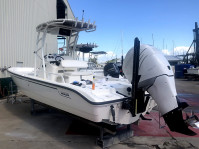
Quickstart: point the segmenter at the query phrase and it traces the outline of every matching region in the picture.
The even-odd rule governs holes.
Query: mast
[[[121,48],[122,52],[121,61],[121,66],[123,66],[123,32],[121,32]]]
[[[194,42],[195,40],[195,51],[196,55],[197,65],[199,65],[199,30],[197,22],[195,22],[195,27],[194,31],[195,37]]]
[[[153,45],[154,47],[154,39],[153,34],[152,32],[152,37]]]

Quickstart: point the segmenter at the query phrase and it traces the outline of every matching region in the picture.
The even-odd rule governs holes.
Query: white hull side
[[[70,113],[94,122],[101,122],[105,120],[107,120],[113,122],[113,119],[111,113],[110,106],[113,105],[115,109],[115,123],[120,124],[129,124],[134,122],[138,120],[139,119],[139,115],[138,113],[136,117],[132,117],[131,113],[127,110],[125,110],[121,109],[121,107],[122,101],[107,103],[100,105],[96,105],[92,104],[85,100],[85,97],[81,96],[82,95],[70,89],[65,88],[64,86],[51,84],[25,77],[19,75],[11,74],[11,76],[18,87],[24,94],[31,98],[43,103]]]
[[[192,74],[199,75],[199,68],[189,68],[191,69],[187,69],[187,73],[190,74]]]

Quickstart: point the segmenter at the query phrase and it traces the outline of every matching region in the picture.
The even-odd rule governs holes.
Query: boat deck
[[[49,111],[38,105],[37,104],[37,108],[41,111],[35,115],[30,115],[30,100],[27,98],[23,98],[22,103],[18,102],[14,104],[5,102],[7,100],[0,100],[0,149],[24,149],[28,148],[33,149],[38,148],[59,149],[63,148],[67,149],[74,148],[88,149],[86,148],[101,149],[97,146],[95,144],[96,135],[98,134],[98,129],[95,128],[82,122],[77,121],[70,117],[58,111]],[[198,135],[191,137],[183,135],[169,131],[163,120],[161,118],[161,128],[159,128],[159,113],[155,110],[145,117],[153,119],[150,121],[145,121],[141,120],[139,123],[139,126],[133,125],[130,127],[134,128],[134,134],[135,136],[126,141],[116,145],[109,148],[120,149],[122,148],[127,149],[137,149],[144,148],[142,149],[167,148],[199,148],[199,129],[194,129],[194,131],[198,133]],[[176,80],[177,91],[180,96],[180,100],[185,100],[192,106],[185,110],[190,113],[192,109],[199,117],[199,81]]]

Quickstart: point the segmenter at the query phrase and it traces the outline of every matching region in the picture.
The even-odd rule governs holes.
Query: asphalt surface
[[[18,101],[13,104],[10,100],[7,104],[7,100],[0,100],[0,149],[38,149],[42,148],[55,149],[73,149],[71,148],[80,149],[96,149],[100,148],[95,142],[99,131],[91,126],[81,122],[69,116],[62,112],[55,110],[50,110],[37,105],[38,112],[34,115],[30,115],[30,100],[27,98],[19,96]],[[150,121],[146,122],[141,121],[139,126],[132,126],[135,136],[120,143],[109,147],[111,149],[176,149],[199,148],[199,137],[194,137],[182,136],[176,135],[167,131],[166,127],[159,128],[157,117],[157,111],[153,111],[153,113],[147,117],[153,116],[152,124]],[[176,84],[177,92],[182,100],[187,101],[191,104],[191,108],[186,111],[194,110],[197,114],[199,107],[198,108],[199,92],[199,81],[189,81],[181,79],[176,80]],[[161,126],[165,124],[163,121]],[[155,136],[153,132],[157,133]],[[165,135],[159,135],[161,134],[167,134]],[[151,125],[152,127],[148,127]]]

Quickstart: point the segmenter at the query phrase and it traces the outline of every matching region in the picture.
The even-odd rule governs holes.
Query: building
[[[2,90],[5,86],[6,82],[2,87],[2,83],[9,75],[6,70],[7,68],[12,67],[33,67],[34,63],[34,51],[36,47],[36,39],[37,35],[36,28],[38,24],[52,20],[61,18],[65,18],[74,19],[73,13],[67,0],[1,0],[0,3],[0,95],[3,91]],[[47,36],[47,44],[45,46],[47,53],[57,53],[57,36]]]
[[[180,63],[181,61],[182,63],[182,59],[180,57],[171,55],[165,55],[166,59],[167,59],[171,66],[175,66],[175,65]]]
[[[34,55],[33,53],[35,49],[36,37],[37,37],[36,26],[44,22],[55,19],[60,18],[74,18],[74,16],[67,1],[68,0],[8,0],[1,0],[0,3],[0,62],[0,77],[7,77],[7,73],[4,70],[9,67],[21,66],[26,67],[32,67],[34,63]],[[47,41],[48,45],[45,45],[48,53],[53,53],[57,52],[57,36],[48,36]]]

